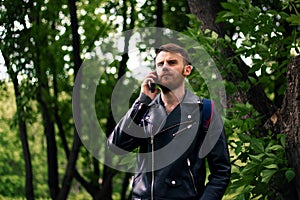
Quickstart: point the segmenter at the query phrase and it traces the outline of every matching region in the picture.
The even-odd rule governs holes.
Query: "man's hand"
[[[152,72],[151,72],[146,76],[144,81],[143,82],[141,86],[141,92],[147,95],[148,96],[153,100],[155,98],[159,91],[156,87],[154,91],[155,92],[151,92],[150,85],[149,83],[156,83],[157,76],[155,71],[154,71]]]

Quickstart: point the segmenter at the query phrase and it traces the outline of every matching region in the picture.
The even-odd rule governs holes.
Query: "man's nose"
[[[170,65],[166,62],[162,65],[161,70],[161,71],[166,72],[170,70]]]
[[[170,64],[166,61],[165,61],[162,66],[162,68],[169,68],[170,66]]]

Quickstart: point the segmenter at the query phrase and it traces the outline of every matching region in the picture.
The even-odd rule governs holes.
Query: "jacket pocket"
[[[170,186],[173,187],[178,187],[182,185],[182,181],[179,179],[169,178],[165,178],[165,183]]]
[[[186,199],[184,200],[190,199],[194,199],[197,195],[194,190],[190,177],[187,173],[186,169],[183,169],[182,174],[184,176],[176,177],[168,177],[164,179],[165,186],[161,185],[161,187],[157,187],[157,192],[160,192],[159,196],[164,197],[168,199]]]

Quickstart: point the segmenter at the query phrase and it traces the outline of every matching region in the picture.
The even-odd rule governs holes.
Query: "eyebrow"
[[[166,61],[167,63],[174,62],[179,62],[178,59],[174,58],[170,58],[172,59],[167,59]],[[164,60],[160,61],[159,61],[155,64],[160,64],[164,63]]]

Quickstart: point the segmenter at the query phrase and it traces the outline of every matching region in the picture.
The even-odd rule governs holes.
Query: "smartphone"
[[[149,81],[148,84],[148,85],[152,94],[153,93],[155,92],[156,84],[157,83],[153,83]]]
[[[153,84],[150,80],[148,83],[148,86],[152,94],[153,93],[155,92],[155,90],[157,82],[157,78],[154,79],[155,82]],[[157,75],[157,73],[155,72],[156,77]]]

